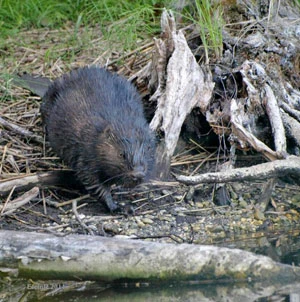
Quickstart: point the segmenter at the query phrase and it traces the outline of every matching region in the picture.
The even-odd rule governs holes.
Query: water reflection
[[[62,301],[133,301],[162,301],[166,302],[170,301],[185,301],[189,302],[198,301],[234,301],[249,302],[258,301],[262,302],[267,301],[299,301],[300,295],[300,283],[285,285],[277,283],[269,284],[258,282],[259,283],[211,284],[193,284],[189,283],[157,284],[143,284],[139,283],[131,284],[116,284],[106,285],[93,283],[86,285],[84,289],[66,291],[59,293],[51,294],[48,292],[27,291],[26,295],[24,293],[23,297],[26,297],[26,301],[43,301],[47,302]],[[9,301],[20,301],[18,299]]]
[[[226,238],[214,243],[219,246],[233,248],[237,248],[268,256],[275,261],[287,264],[298,266],[300,265],[300,230],[296,230],[288,231],[283,230],[274,232],[258,232],[251,234],[246,234],[232,238]]]

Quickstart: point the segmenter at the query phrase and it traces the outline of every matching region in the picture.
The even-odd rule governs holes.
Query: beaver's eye
[[[125,159],[125,153],[124,152],[120,152],[119,155],[120,158]]]

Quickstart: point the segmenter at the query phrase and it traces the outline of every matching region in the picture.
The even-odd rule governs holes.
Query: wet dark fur
[[[140,97],[134,86],[125,79],[102,68],[94,67],[85,67],[72,72],[54,81],[44,96],[41,108],[42,119],[46,129],[47,137],[53,150],[75,171],[78,178],[92,194],[104,199],[108,205],[112,201],[109,188],[111,184],[117,183],[127,186],[133,186],[149,178],[153,170],[155,147],[154,138],[144,117],[143,109]]]

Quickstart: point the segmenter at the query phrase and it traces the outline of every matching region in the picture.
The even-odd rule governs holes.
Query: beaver
[[[55,153],[75,172],[77,178],[91,195],[103,200],[112,212],[118,208],[111,195],[110,188],[112,184],[122,185],[128,187],[132,187],[150,178],[154,172],[155,138],[154,133],[150,131],[149,126],[145,118],[141,98],[135,87],[124,78],[103,68],[95,66],[90,66],[77,69],[55,80],[48,88],[42,100],[41,109],[42,121],[44,125],[47,139]]]

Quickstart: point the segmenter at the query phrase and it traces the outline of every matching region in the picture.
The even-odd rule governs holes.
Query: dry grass
[[[117,49],[123,49],[117,41],[112,44],[103,38],[100,28],[95,27],[88,30],[85,28],[80,29],[75,36],[73,27],[67,29],[59,30],[38,30],[21,32],[17,39],[8,39],[4,49],[1,54],[4,69],[3,73],[12,74],[18,72],[25,72],[51,78],[55,78],[71,69],[80,67],[88,64],[113,65],[120,63],[128,56]],[[140,51],[136,50],[128,54],[136,56]]]

